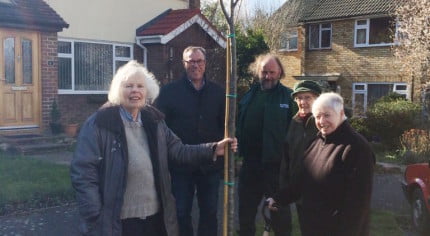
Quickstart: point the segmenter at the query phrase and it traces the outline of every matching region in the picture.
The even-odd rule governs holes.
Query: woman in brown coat
[[[369,219],[373,174],[373,168],[375,161],[374,155],[367,141],[350,126],[345,116],[342,97],[334,93],[324,93],[313,104],[312,112],[315,118],[316,125],[319,131],[318,136],[305,152],[302,177],[297,183],[284,187],[274,199],[269,199],[271,209],[276,210],[273,204],[276,202],[282,205],[290,203],[300,198],[302,199],[303,225],[302,235],[343,236],[358,236],[369,235]]]

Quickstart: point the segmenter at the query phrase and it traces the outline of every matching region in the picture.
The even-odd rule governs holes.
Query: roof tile
[[[180,9],[178,10],[169,10],[161,14],[146,24],[138,28],[136,32],[138,36],[161,35],[164,35],[169,33],[196,15],[201,14],[199,9]]]
[[[303,21],[310,21],[332,19],[352,17],[359,16],[374,15],[383,14],[388,15],[394,12],[396,5],[396,0],[319,0],[319,3],[312,10],[307,12],[300,20]]]
[[[42,29],[53,31],[60,31],[64,28],[67,28],[69,25],[46,3],[42,0],[13,0],[14,4],[0,4],[0,26],[19,28]]]

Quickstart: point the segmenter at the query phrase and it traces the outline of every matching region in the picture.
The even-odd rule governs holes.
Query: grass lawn
[[[371,211],[371,218],[370,235],[375,236],[403,236],[404,233],[396,220],[398,216],[390,212],[384,211]],[[297,215],[292,208],[293,220],[293,234],[291,235],[297,236],[301,235],[297,218]],[[264,224],[260,223],[262,224],[257,224],[257,230],[256,235],[262,235],[264,228]],[[274,235],[273,230],[269,235]]]
[[[74,199],[73,191],[71,186],[68,166],[60,165],[22,157],[20,156],[11,156],[0,153],[0,216],[13,211],[26,210],[33,208],[38,208],[55,205],[65,202],[70,201]]]

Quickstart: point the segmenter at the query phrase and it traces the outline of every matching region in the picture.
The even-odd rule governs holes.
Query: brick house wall
[[[341,78],[335,83],[341,87],[341,94],[344,98],[346,103],[351,105],[352,99],[352,83],[363,82],[401,82],[411,84],[411,80],[407,75],[402,75],[394,60],[392,48],[388,46],[360,47],[354,48],[354,20],[340,20],[332,22],[332,38],[331,49],[309,50],[307,31],[303,27],[299,33],[299,50],[296,52],[279,52],[286,70],[287,77],[284,83],[290,87],[297,81],[291,77],[303,74],[310,75],[323,75],[339,73]],[[414,89],[414,95],[419,93],[419,89]]]
[[[304,32],[304,27],[299,26],[301,27],[297,27],[298,31],[298,45],[297,51],[278,51],[278,55],[284,68],[285,72],[285,77],[281,82],[286,86],[292,88],[297,81],[293,76],[299,76],[303,73],[305,53],[305,46],[304,42],[305,42],[304,38],[305,36]]]
[[[41,32],[40,36],[41,58],[41,89],[42,93],[41,120],[42,118],[41,126],[41,130],[47,130],[51,119],[50,114],[52,107],[53,101],[57,100],[58,78],[57,55],[57,33],[45,32]]]
[[[58,94],[58,106],[62,115],[61,119],[61,123],[64,124],[78,123],[81,124],[93,113],[102,105],[107,101],[107,95],[105,94]]]
[[[308,74],[321,74],[340,73],[341,77],[336,83],[341,86],[341,94],[347,103],[351,103],[352,93],[352,83],[361,82],[408,82],[406,78],[399,73],[400,69],[395,66],[393,53],[390,46],[381,46],[354,48],[354,20],[332,21],[332,40],[331,49],[313,50],[307,49],[305,61],[305,66],[304,71]]]
[[[165,45],[157,44],[145,45],[148,50],[148,68],[156,77],[160,82],[163,85],[175,79],[181,78],[184,72],[182,61],[182,54],[184,49],[189,46],[200,46],[206,49],[207,54],[206,77],[213,80],[224,87],[225,85],[225,50],[220,47],[217,42],[212,39],[198,24],[194,24]]]

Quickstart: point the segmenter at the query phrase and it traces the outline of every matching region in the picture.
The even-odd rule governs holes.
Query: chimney
[[[189,0],[189,9],[200,9],[200,0]]]

